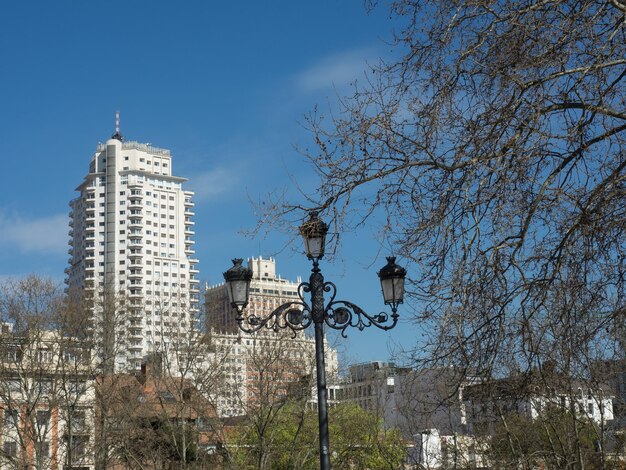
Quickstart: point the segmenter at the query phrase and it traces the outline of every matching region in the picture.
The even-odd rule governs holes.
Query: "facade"
[[[89,164],[89,172],[77,189],[79,196],[70,202],[70,255],[66,281],[69,292],[89,299],[95,334],[103,340],[103,355],[114,362],[107,371],[138,369],[147,354],[167,350],[169,345],[175,344],[177,335],[185,334],[193,328],[198,308],[197,260],[193,248],[193,193],[183,189],[184,178],[173,176],[171,151],[132,141],[125,142],[118,130],[105,144],[99,144]]]
[[[9,325],[4,324],[0,336],[0,445],[0,468],[44,468],[53,470],[67,468],[90,470],[94,468],[94,410],[95,396],[90,349],[89,345],[71,338],[64,337],[56,332],[34,329],[14,334]]]
[[[216,406],[218,416],[223,417],[241,416],[246,414],[256,407],[263,406],[287,398],[292,389],[301,387],[303,381],[312,381],[315,376],[315,340],[302,334],[296,338],[275,333],[247,334],[242,332],[226,333],[211,330],[207,333],[206,340],[213,355],[211,364],[219,364],[223,372],[221,384],[212,400]],[[325,355],[326,371],[329,377],[335,377],[338,369],[337,352],[325,342]]]
[[[289,301],[298,301],[298,285],[302,282],[299,277],[295,282],[284,279],[276,274],[276,263],[274,258],[248,258],[247,265],[252,271],[253,275],[250,286],[249,302],[245,314],[263,317],[268,315],[280,305]],[[238,333],[238,327],[233,311],[229,303],[224,283],[207,288],[206,295],[206,316],[207,328],[227,333]]]
[[[626,359],[619,359],[617,360],[612,360],[598,361],[592,364],[592,375],[595,381],[599,383],[606,383],[610,388],[610,393],[614,396],[613,403],[613,408],[616,428],[622,429],[626,429]]]
[[[330,397],[338,401],[346,401],[355,403],[365,410],[378,414],[382,416],[385,408],[394,397],[395,383],[399,374],[403,369],[398,368],[392,363],[377,361],[355,364],[349,366],[349,374],[348,379],[339,386],[335,387],[334,393],[330,393]]]
[[[247,335],[239,329],[223,283],[207,288],[205,296],[207,337],[216,356],[212,362],[222,362],[225,372],[222,393],[216,397],[218,415],[226,417],[246,414],[250,408],[286,398],[292,389],[304,379],[315,377],[315,340],[301,331],[294,335],[291,330],[280,330],[277,334],[269,330]],[[299,302],[298,287],[301,282],[300,277],[295,282],[284,279],[276,274],[276,263],[274,258],[248,258],[247,265],[253,274],[250,286],[249,303],[244,314],[265,317],[282,304],[292,301]],[[338,368],[337,353],[325,342],[326,373],[331,377],[336,375]]]
[[[540,378],[533,374],[529,377],[524,376],[507,378],[485,383],[477,384],[467,387],[464,396],[467,412],[467,433],[478,435],[491,434],[503,416],[514,414],[531,420],[535,420],[545,415],[548,410],[553,409],[572,411],[579,417],[599,425],[605,426],[614,419],[613,404],[614,397],[609,386],[591,388],[583,382],[573,381],[570,385],[564,377],[555,374],[547,378]]]

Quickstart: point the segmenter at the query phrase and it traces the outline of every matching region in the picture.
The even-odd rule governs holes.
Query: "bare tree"
[[[1,468],[28,468],[45,469],[58,465],[72,466],[92,462],[91,453],[93,437],[91,432],[94,406],[93,391],[92,343],[87,339],[75,336],[76,329],[81,328],[78,317],[71,322],[67,321],[69,314],[68,305],[55,282],[34,276],[22,279],[10,280],[0,285],[0,311],[2,318],[2,331],[0,335],[0,406],[3,410]]]
[[[626,4],[621,0],[521,0],[504,2],[487,0],[398,0],[391,4],[396,59],[372,66],[364,84],[354,82],[354,89],[328,117],[315,111],[307,119],[316,145],[303,150],[320,177],[319,189],[298,201],[288,201],[276,194],[262,218],[289,230],[303,219],[302,210],[319,209],[332,219],[337,244],[341,234],[364,226],[377,227],[381,238],[410,263],[410,302],[425,339],[409,352],[416,364],[450,364],[487,378],[529,372],[552,360],[563,375],[588,380],[594,361],[624,359],[626,232]]]
[[[331,217],[338,235],[368,223],[375,226],[396,251],[412,263],[411,294],[418,320],[428,325],[430,358],[442,358],[487,373],[534,365],[543,353],[550,355],[601,339],[608,355],[623,343],[626,206],[625,202],[626,62],[625,4],[621,0],[607,1],[423,1],[401,0],[390,6],[396,22],[395,44],[401,55],[397,61],[372,66],[366,85],[355,85],[354,94],[341,101],[340,109],[327,120],[315,113],[308,118],[317,148],[304,150],[320,176],[320,188],[301,205],[275,198],[267,215],[287,227],[302,219],[301,209],[321,209]],[[589,359],[578,356],[575,363]]]

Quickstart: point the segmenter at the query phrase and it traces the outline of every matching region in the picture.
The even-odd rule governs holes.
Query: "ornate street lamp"
[[[346,329],[353,326],[361,330],[367,327],[374,326],[384,330],[391,330],[398,322],[397,308],[403,301],[406,270],[395,263],[395,257],[387,257],[387,263],[378,273],[380,280],[385,304],[391,306],[391,316],[384,312],[371,316],[352,302],[336,299],[336,286],[331,282],[325,282],[319,267],[319,261],[324,256],[326,235],[328,231],[328,225],[319,218],[317,212],[311,212],[308,219],[299,228],[302,235],[307,256],[313,263],[312,272],[308,282],[302,282],[298,287],[299,300],[284,303],[267,316],[245,315],[245,308],[248,304],[249,288],[252,277],[252,271],[242,266],[242,259],[234,259],[232,268],[223,273],[231,307],[236,310],[236,320],[241,330],[250,333],[266,328],[276,331],[286,328],[290,329],[294,334],[314,323],[315,335],[320,453],[320,469],[325,470],[330,469],[330,460],[328,430],[327,392],[325,370],[324,343],[324,325],[341,332],[342,337],[346,337]],[[325,305],[324,293],[329,293],[330,299]],[[310,305],[305,299],[305,293],[309,293]]]

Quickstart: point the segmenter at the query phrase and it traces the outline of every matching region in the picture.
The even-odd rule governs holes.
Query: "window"
[[[71,394],[76,395],[81,395],[85,393],[87,389],[86,383],[81,381],[71,381],[69,385],[69,390]]]
[[[10,409],[6,408],[8,409],[4,409],[4,423],[6,426],[10,426],[17,427],[19,423],[19,411],[14,409]]]
[[[72,436],[71,441],[72,456],[73,464],[80,460],[84,458],[87,454],[87,447],[89,440],[89,436]]]
[[[38,426],[42,427],[46,427],[49,425],[50,419],[50,411],[48,410],[38,410],[36,416],[36,421]]]
[[[50,363],[52,360],[52,351],[46,348],[40,348],[38,351],[38,361],[41,363]]]
[[[16,458],[17,456],[17,442],[11,440],[4,441],[3,448],[4,455],[8,458]]]
[[[41,458],[49,458],[50,454],[50,443],[47,441],[43,441],[41,442],[37,442],[36,445],[36,451],[37,455]]]
[[[86,429],[86,414],[84,410],[74,410],[71,414],[71,424],[72,430],[78,432],[82,431]]]

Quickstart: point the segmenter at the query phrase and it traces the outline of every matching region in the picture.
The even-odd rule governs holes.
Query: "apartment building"
[[[89,164],[89,170],[83,181],[76,189],[78,196],[70,202],[70,244],[66,283],[71,295],[83,296],[90,302],[94,333],[103,340],[102,355],[109,362],[106,371],[138,370],[144,357],[153,352],[163,352],[176,345],[177,337],[188,333],[193,328],[198,308],[198,260],[194,255],[193,192],[184,189],[185,178],[173,175],[170,150],[123,139],[118,129],[105,144],[98,144]]]

